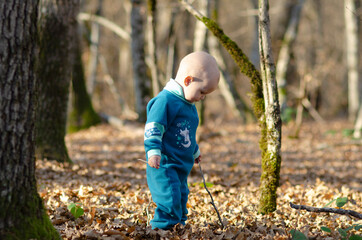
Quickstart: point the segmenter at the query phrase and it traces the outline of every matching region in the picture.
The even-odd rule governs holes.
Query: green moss
[[[73,66],[72,83],[73,94],[72,105],[73,108],[68,117],[67,128],[67,132],[70,133],[78,131],[82,129],[88,128],[101,122],[99,115],[94,110],[90,97],[87,92],[85,82],[84,71],[82,62],[79,42],[77,42],[76,55],[75,62]]]
[[[45,212],[43,204],[41,199],[36,191],[34,190],[32,195],[28,196],[26,201],[22,200],[24,204],[20,205],[21,204],[17,205],[12,201],[8,207],[7,214],[12,214],[11,219],[13,219],[14,227],[6,228],[0,233],[0,239],[9,240],[27,239],[48,240],[56,240],[61,239],[60,235],[53,226]],[[26,196],[21,196],[25,198]]]
[[[253,94],[251,99],[253,103],[253,107],[254,113],[258,119],[264,114],[264,103],[262,85],[262,80],[259,72],[243,52],[234,41],[229,38],[218,25],[216,22],[206,17],[202,17],[204,18],[198,19],[203,22],[230,54],[238,66],[241,72],[251,79],[251,87]]]
[[[61,239],[59,234],[52,225],[47,215],[44,214],[42,219],[34,218],[29,217],[25,218],[23,224],[14,228],[9,229],[1,235],[1,239],[8,240],[28,239],[47,240],[56,240]]]
[[[224,34],[223,30],[212,20],[206,17],[198,18],[198,19],[203,22],[230,54],[238,66],[241,72],[250,78],[252,94],[251,101],[252,99],[254,113],[258,120],[261,130],[261,138],[259,142],[259,146],[261,150],[262,158],[262,172],[260,188],[260,199],[259,212],[263,214],[273,212],[276,208],[276,190],[279,185],[279,176],[281,160],[280,156],[275,156],[269,153],[267,147],[268,141],[277,141],[277,139],[269,139],[274,135],[267,130],[265,115],[265,105],[263,93],[262,79],[259,72],[244,53],[237,45],[237,44]],[[281,121],[278,121],[276,128],[276,132],[281,129]],[[278,111],[274,113],[280,115]]]
[[[148,12],[149,15],[154,15],[154,13],[156,10],[156,0],[147,0],[147,4]]]

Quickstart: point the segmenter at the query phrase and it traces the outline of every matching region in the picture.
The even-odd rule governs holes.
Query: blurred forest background
[[[293,10],[298,3],[302,7],[296,33],[295,40],[290,46],[290,60],[287,66],[286,81],[287,102],[288,110],[284,112],[283,121],[291,120],[301,99],[301,85],[310,103],[323,119],[339,118],[348,116],[348,84],[346,56],[345,12],[349,11],[356,16],[361,16],[360,0],[354,10],[344,6],[344,1],[336,0],[308,0],[304,1],[278,0],[270,0],[271,35],[273,47],[274,61],[278,66],[278,59],[287,28],[291,21]],[[106,27],[85,20],[78,16],[83,37],[82,56],[88,83],[88,89],[92,96],[93,104],[96,111],[115,116],[132,117],[136,116],[126,109],[134,110],[135,101],[133,83],[130,38],[121,37]],[[157,67],[159,74],[159,80],[162,87],[170,78],[175,76],[175,71],[181,58],[194,49],[197,35],[196,19],[181,7],[178,1],[166,1],[158,0],[156,14],[156,41]],[[217,21],[227,36],[234,40],[248,56],[255,66],[259,66],[258,51],[258,21],[257,0],[244,1],[226,0],[217,2]],[[130,1],[88,0],[81,3],[81,12],[91,14],[97,14],[113,22],[125,31],[125,36],[130,36],[131,30],[130,22],[132,6]],[[250,90],[250,82],[240,71],[228,53],[221,47],[222,57],[226,66],[225,70],[234,84],[238,93],[248,106],[252,106],[248,94]],[[225,107],[226,103],[220,91],[208,96],[206,103],[206,121],[237,119],[230,108]],[[146,62],[151,63],[147,37],[150,30],[147,26],[147,7],[146,2],[140,1],[140,10],[144,21]],[[94,45],[98,45],[98,67],[94,70],[94,49]],[[362,54],[358,54],[359,58],[358,70],[361,75],[362,63]],[[202,9],[201,1],[192,1],[196,9]],[[359,31],[358,39],[362,38],[362,31]],[[147,75],[151,80],[151,73],[148,69]],[[99,31],[98,39],[95,35],[95,31]],[[359,80],[360,94],[362,85]],[[362,25],[359,18],[358,26]],[[96,40],[91,45],[91,39]]]

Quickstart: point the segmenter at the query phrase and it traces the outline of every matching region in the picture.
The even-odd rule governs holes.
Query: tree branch
[[[321,212],[334,213],[343,215],[347,215],[352,216],[359,219],[362,219],[362,214],[352,210],[339,209],[335,208],[320,208],[302,205],[297,205],[290,202],[290,206],[295,209],[300,210],[305,210],[309,212],[317,212],[317,213]]]
[[[126,31],[113,22],[103,17],[98,16],[82,12],[84,13],[78,13],[78,20],[87,21],[92,21],[96,22],[101,25],[109,29],[122,38],[128,41],[131,39],[130,34]]]

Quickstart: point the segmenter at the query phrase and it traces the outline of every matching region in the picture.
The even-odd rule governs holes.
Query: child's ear
[[[193,77],[192,76],[188,76],[186,77],[185,77],[184,81],[184,85],[187,86],[189,86],[193,80]]]

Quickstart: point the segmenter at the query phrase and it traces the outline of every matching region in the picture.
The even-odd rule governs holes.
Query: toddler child
[[[188,212],[186,206],[189,192],[187,182],[187,178],[192,168],[194,163],[199,163],[201,159],[200,151],[196,141],[196,132],[199,122],[197,111],[194,103],[204,99],[206,95],[214,91],[217,87],[220,75],[216,61],[212,56],[205,52],[192,52],[186,56],[181,60],[175,80],[171,79],[160,93],[155,98],[151,99],[147,106],[147,119],[145,127],[144,143],[147,161],[147,181],[153,200],[157,206],[154,217],[151,221],[152,228],[169,229],[178,223],[185,224]]]

